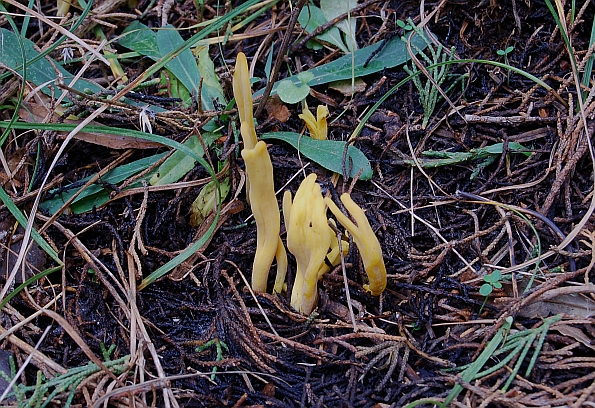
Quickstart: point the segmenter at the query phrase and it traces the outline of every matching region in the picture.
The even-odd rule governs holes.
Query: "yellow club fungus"
[[[345,207],[358,225],[355,225],[348,217],[344,215],[330,198],[325,198],[325,202],[337,219],[353,237],[354,241],[360,252],[369,281],[369,285],[364,285],[364,288],[370,292],[374,296],[380,295],[386,287],[386,270],[379,241],[374,233],[364,212],[351,198],[349,194],[343,193],[340,198]]]
[[[306,103],[301,115],[300,113],[298,116],[305,122],[310,134],[311,138],[319,140],[326,140],[327,138],[328,128],[327,124],[328,108],[322,104],[317,107],[317,114],[315,118],[308,108]]]
[[[287,259],[284,247],[279,236],[280,228],[280,216],[274,189],[273,170],[272,163],[265,142],[257,140],[253,119],[252,95],[250,86],[249,75],[246,57],[242,52],[237,55],[236,67],[233,78],[233,88],[241,124],[240,130],[244,144],[241,154],[245,162],[247,178],[251,183],[247,183],[248,197],[257,227],[257,246],[253,264],[252,279],[252,287],[255,292],[266,292],[268,275],[273,259],[277,256],[277,281],[283,282],[287,266]],[[279,288],[276,281],[275,289]]]
[[[317,282],[319,278],[319,273],[330,247],[333,233],[328,224],[325,205],[320,186],[316,182],[316,174],[311,174],[300,184],[292,204],[291,193],[287,191],[284,196],[283,203],[284,217],[286,221],[288,250],[295,256],[297,263],[297,270],[290,301],[292,307],[302,314],[309,315],[313,310],[317,301]]]
[[[247,60],[244,53],[238,53],[236,61],[236,65],[233,77],[233,91],[237,106],[241,127],[241,133],[244,144],[244,149],[253,149],[257,142],[257,138],[254,126],[252,96]]]

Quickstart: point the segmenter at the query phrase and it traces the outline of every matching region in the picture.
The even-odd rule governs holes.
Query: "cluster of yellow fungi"
[[[360,252],[369,281],[365,288],[374,296],[380,295],[386,287],[386,272],[379,242],[362,210],[351,198],[349,194],[343,194],[340,199],[355,223],[342,213],[331,199],[323,197],[315,174],[310,174],[301,184],[292,200],[291,192],[286,191],[283,198],[283,211],[287,234],[287,248],[296,258],[297,270],[291,296],[291,306],[301,313],[308,315],[314,310],[317,300],[317,281],[330,270],[329,265],[337,266],[341,261],[341,252],[346,255],[349,243],[338,239],[329,223],[333,223],[326,215],[327,207],[352,237]],[[244,53],[238,53],[233,80],[233,88],[240,120],[240,130],[244,145],[241,155],[245,163],[247,179],[247,194],[257,227],[257,244],[252,273],[252,287],[255,292],[266,292],[268,273],[275,257],[277,261],[277,274],[273,291],[278,294],[282,291],[288,264],[286,251],[280,236],[280,215],[274,189],[272,164],[265,142],[257,140],[252,110],[252,98],[247,61]],[[307,107],[300,116],[306,123],[313,137],[326,139],[326,107],[318,107],[316,120]]]

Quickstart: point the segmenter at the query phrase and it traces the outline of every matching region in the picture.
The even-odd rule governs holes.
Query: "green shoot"
[[[484,303],[483,303],[479,313],[481,314],[488,300],[489,296],[493,291],[495,287],[495,289],[501,289],[502,287],[501,281],[502,275],[499,270],[496,270],[492,273],[484,276],[483,278],[486,283],[485,283],[480,287],[479,292],[481,295],[485,297]]]
[[[65,373],[57,376],[51,379],[46,378],[41,371],[38,371],[35,383],[31,385],[18,384],[13,387],[12,395],[17,399],[17,406],[22,407],[44,407],[49,405],[52,400],[59,394],[67,392],[68,396],[64,403],[64,407],[70,407],[74,398],[77,388],[83,381],[103,370],[93,362],[90,362],[84,366],[72,368]],[[128,369],[129,355],[115,360],[110,360],[110,356],[115,348],[113,345],[107,349],[101,344],[103,353],[105,360],[104,365],[115,375],[120,375]],[[10,383],[11,379],[0,369],[0,376]],[[11,366],[12,376],[14,376],[16,371],[13,366],[12,357],[11,360]]]
[[[406,22],[402,20],[397,20],[396,22],[398,26],[406,32],[409,31],[413,30],[413,25],[408,22]]]
[[[513,51],[514,50],[514,46],[509,46],[505,49],[503,49],[497,50],[497,54],[500,56],[504,56],[505,60],[505,63],[508,64],[508,60],[507,55]]]
[[[497,50],[497,54],[502,57],[503,56],[504,57],[504,61],[506,65],[509,65],[508,56],[509,52],[510,53],[514,50],[514,46],[509,46],[505,49],[503,49]],[[507,70],[507,81],[509,81],[510,74],[510,70]]]
[[[593,65],[595,58],[595,54],[591,54],[587,60],[585,66],[582,80],[582,84],[587,88],[590,86],[590,82],[593,71]],[[595,18],[592,24],[589,43],[590,50],[595,42]],[[583,102],[585,102],[589,92],[583,91]]]
[[[214,345],[216,350],[216,357],[215,361],[218,362],[224,360],[223,354],[223,350],[229,353],[229,348],[223,341],[218,338],[216,338],[206,342],[205,344],[196,347],[196,352],[201,352],[209,348]],[[217,371],[219,367],[215,366],[212,369],[212,373],[210,377],[211,381],[215,381]]]
[[[454,46],[449,53],[443,53],[443,48],[441,44],[435,49],[422,30],[414,26],[412,20],[408,18],[408,26],[411,26],[417,35],[421,37],[426,43],[430,56],[426,55],[421,48],[412,43],[412,46],[426,63],[428,65],[427,70],[436,84],[440,87],[448,75],[450,66],[448,64],[438,65],[437,64],[453,60],[454,56]],[[413,76],[418,70],[417,66],[412,63],[410,67],[405,64],[404,69],[410,76],[419,93],[419,96],[424,112],[422,123],[422,129],[426,128],[433,113],[436,105],[440,97],[440,92],[430,79],[426,80],[425,85],[422,81],[420,75]],[[407,28],[407,25],[402,28]]]

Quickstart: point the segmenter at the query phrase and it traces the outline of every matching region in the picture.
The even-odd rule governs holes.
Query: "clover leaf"
[[[296,76],[300,83],[296,83],[290,79],[286,79],[278,83],[277,92],[281,100],[286,103],[293,104],[298,103],[306,98],[310,91],[310,86],[307,84],[315,77],[311,72],[305,71]]]

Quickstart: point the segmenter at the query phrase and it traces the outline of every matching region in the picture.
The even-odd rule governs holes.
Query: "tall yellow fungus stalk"
[[[287,258],[285,249],[279,235],[280,231],[280,215],[274,189],[273,169],[270,157],[265,142],[257,140],[253,117],[252,96],[247,61],[244,53],[238,53],[235,70],[233,77],[233,88],[240,119],[240,131],[243,139],[244,147],[241,153],[245,163],[247,178],[247,194],[257,227],[257,246],[253,264],[252,279],[252,287],[255,292],[266,292],[268,274],[273,260],[277,255],[277,277],[274,290],[280,293],[287,267]]]

